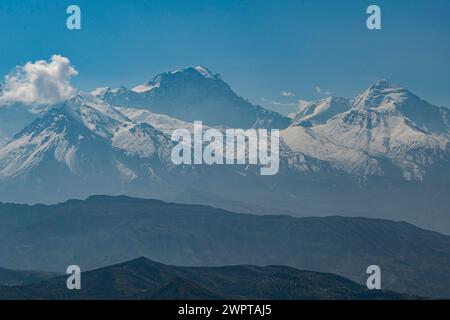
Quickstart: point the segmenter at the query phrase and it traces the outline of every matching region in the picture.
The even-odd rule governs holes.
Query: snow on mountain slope
[[[316,126],[314,130],[322,134],[326,134],[333,141],[341,145],[344,145],[364,150],[370,154],[382,156],[387,156],[394,155],[401,156],[415,149],[422,148],[438,149],[444,151],[448,140],[444,137],[426,132],[417,127],[414,123],[399,114],[384,110],[363,110],[361,111],[351,110],[332,119],[325,124]]]
[[[61,107],[66,109],[73,117],[81,122],[92,131],[105,138],[110,138],[115,130],[123,123],[131,121],[128,118],[101,100],[94,97],[88,94],[80,94],[67,102]]]
[[[281,137],[290,149],[294,152],[306,155],[312,158],[329,162],[335,168],[349,172],[353,174],[366,175],[381,175],[383,172],[377,160],[372,158],[361,150],[349,147],[337,145],[330,140],[327,136],[322,135],[310,128],[299,126],[292,126],[280,132]]]
[[[14,177],[26,174],[47,160],[55,161],[64,165],[72,174],[83,174],[91,163],[116,163],[115,167],[121,172],[128,170],[124,164],[115,160],[114,149],[119,150],[130,156],[134,155],[143,158],[155,157],[163,161],[168,161],[171,143],[170,138],[147,124],[137,124],[104,102],[92,96],[85,94],[80,94],[74,98],[53,108],[46,114],[28,126],[11,141],[0,149],[0,178]],[[98,150],[107,149],[106,153],[90,153],[94,147],[99,144],[103,146]]]
[[[153,84],[155,85],[149,84],[145,84],[139,85],[133,88],[132,91],[138,93],[142,93],[150,91],[155,88],[157,88],[159,87],[159,83],[157,84]]]
[[[167,157],[170,146],[169,138],[148,124],[134,122],[119,111],[103,101],[88,94],[79,94],[77,97],[68,102],[67,109],[71,111],[76,118],[80,119],[87,128],[99,135],[110,140],[113,147],[117,148],[124,151],[129,155],[137,155],[142,158],[146,158],[152,156],[160,150]]]
[[[352,106],[354,110],[382,111],[391,112],[391,114],[400,115],[410,120],[416,126],[425,132],[430,133],[448,136],[450,133],[450,109],[443,107],[437,107],[420,98],[406,89],[392,84],[385,80],[382,80],[372,86],[352,101]]]
[[[142,109],[126,108],[120,107],[115,108],[121,113],[127,117],[134,122],[139,123],[146,123],[161,131],[170,136],[174,130],[179,129],[187,129],[191,131],[193,130],[193,123],[186,122],[166,115],[154,113],[150,111]]]
[[[358,150],[362,150],[371,156],[391,159],[395,165],[403,170],[404,177],[408,179],[416,179],[421,180],[425,172],[423,166],[433,165],[434,161],[442,158],[445,154],[446,147],[448,140],[436,135],[428,134],[415,127],[408,119],[399,116],[389,115],[382,111],[363,111],[357,112],[353,110],[332,119],[324,125],[320,125],[314,128],[315,131],[330,138],[337,145],[344,146]]]
[[[88,144],[95,145],[102,142],[100,138],[94,135],[86,128],[78,124],[70,115],[67,111],[62,109],[52,109],[48,114],[29,125],[10,142],[0,150],[0,179],[18,177],[16,176],[25,175],[35,168],[40,165],[42,161],[49,158],[65,165],[69,171],[75,174],[79,173],[80,163],[78,160],[83,160],[82,156],[79,152],[82,145]],[[84,162],[88,162],[93,159],[84,159]]]
[[[158,75],[146,83],[136,87],[132,90],[122,87],[117,89],[101,88],[93,91],[94,95],[114,106],[143,109],[160,114],[168,115],[187,122],[202,121],[208,125],[215,126],[219,125],[237,128],[265,127],[270,128],[285,128],[291,123],[291,119],[274,112],[252,104],[232,91],[231,87],[225,82],[221,78],[218,74],[214,74],[205,67],[189,67],[184,69],[172,72],[168,72]]]
[[[305,105],[299,112],[295,114],[294,120],[294,124],[298,125],[309,126],[324,123],[336,115],[346,111],[351,107],[350,101],[348,99],[336,97],[328,97],[328,98],[315,102],[311,102]]]
[[[127,155],[136,155],[142,158],[148,158],[156,154],[162,159],[167,161],[170,156],[170,138],[163,133],[157,130],[151,126],[145,123],[136,124],[134,123],[126,123],[116,129],[111,140],[113,147],[123,150]]]
[[[302,127],[305,122],[297,121],[289,128],[283,131],[282,135],[289,147],[296,151],[330,161],[340,168],[354,174],[374,174],[381,175],[385,173],[382,167],[376,165],[382,157],[387,160],[401,171],[406,180],[422,180],[426,174],[428,168],[440,162],[450,158],[449,139],[450,132],[446,117],[448,110],[434,106],[422,100],[407,90],[390,84],[386,81],[380,81],[354,99],[349,110],[338,114],[323,123],[318,122],[307,130]],[[312,139],[311,137],[322,137],[322,139]],[[327,144],[323,143],[325,136]]]
[[[165,115],[157,114],[146,110],[129,108],[125,108],[117,107],[116,109],[133,121],[137,123],[147,124],[166,134],[167,136],[171,136],[174,130],[179,129],[185,129],[193,133],[194,129],[194,124],[184,121]],[[227,153],[233,154],[231,150],[235,150],[236,147],[234,142],[225,141],[225,147]],[[220,130],[225,137],[226,132],[224,127],[220,126],[215,126],[214,128]],[[210,144],[219,147],[220,143],[221,142],[217,141]],[[243,136],[245,140],[245,133],[239,132],[237,133],[239,137]],[[212,127],[205,125],[201,126],[205,130],[212,128]],[[248,158],[248,154],[243,156]],[[209,143],[205,143],[206,146]],[[284,154],[288,154],[285,151]],[[270,148],[270,142],[269,145]]]

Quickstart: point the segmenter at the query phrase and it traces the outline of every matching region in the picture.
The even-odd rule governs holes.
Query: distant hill
[[[53,271],[63,273],[68,265],[77,264],[85,271],[145,256],[167,264],[191,266],[256,265],[285,265],[301,269],[337,274],[363,284],[367,279],[366,267],[375,264],[380,266],[382,271],[382,288],[427,297],[450,297],[450,237],[435,232],[427,231],[406,223],[375,219],[334,217],[318,218],[295,218],[288,216],[259,216],[232,213],[206,206],[177,204],[124,197],[94,196],[84,201],[74,200],[52,206],[0,204],[0,266],[12,269]],[[167,290],[183,290],[170,286]]]
[[[60,277],[38,284],[22,287],[0,287],[0,299],[153,299],[158,300],[191,299],[269,299],[298,300],[339,299],[412,299],[413,297],[388,291],[370,291],[363,286],[336,275],[306,271],[301,271],[293,268],[280,266],[259,267],[255,266],[239,266],[208,268],[200,267],[180,267],[170,266],[154,262],[144,258],[139,258],[132,261],[99,269],[82,274],[82,289],[70,291],[66,286],[66,277]]]
[[[0,286],[12,286],[27,285],[40,282],[57,276],[57,273],[38,272],[32,271],[20,271],[0,268]]]

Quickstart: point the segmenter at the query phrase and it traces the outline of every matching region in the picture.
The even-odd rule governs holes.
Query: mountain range
[[[406,89],[381,80],[353,99],[332,97],[308,104],[291,119],[255,105],[238,96],[220,76],[203,67],[188,68],[161,74],[149,81],[132,89],[121,87],[117,89],[99,88],[90,94],[80,93],[65,102],[50,106],[34,106],[8,105],[0,107],[0,140],[0,200],[19,203],[53,203],[73,198],[85,198],[93,194],[126,195],[189,203],[207,204],[230,210],[251,213],[284,213],[297,216],[324,216],[334,214],[404,220],[425,228],[450,233],[450,183],[450,143],[449,109],[432,105]],[[232,166],[174,166],[169,155],[173,144],[169,136],[174,129],[185,128],[192,130],[194,120],[202,120],[206,126],[244,128],[277,128],[281,130],[280,171],[276,176],[261,177],[257,166],[236,165]]]
[[[369,265],[378,265],[381,269],[382,289],[426,297],[443,298],[450,297],[450,237],[442,234],[421,229],[407,223],[376,219],[343,217],[309,218],[296,218],[288,216],[272,215],[263,216],[233,213],[206,206],[179,204],[125,197],[95,196],[84,201],[72,200],[55,206],[0,204],[0,266],[15,270],[39,270],[48,272],[65,273],[67,266],[74,264],[79,265],[82,271],[100,268],[144,256],[167,264],[188,266],[265,265],[283,265],[301,269],[337,274],[364,285],[368,276],[365,271]]]
[[[363,286],[336,275],[306,271],[302,271],[292,268],[280,266],[270,266],[266,267],[250,266],[210,267],[181,267],[165,265],[142,257],[127,262],[82,273],[82,286],[80,290],[67,290],[66,285],[67,276],[63,276],[30,285],[9,287],[0,286],[0,300],[8,299],[85,300],[126,299],[139,300],[143,299],[148,300],[254,300],[328,300],[337,299],[344,300],[415,299],[415,297],[382,290],[370,291]]]

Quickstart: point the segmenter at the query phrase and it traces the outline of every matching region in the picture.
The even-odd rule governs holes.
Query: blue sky
[[[158,73],[181,68],[190,65],[203,65],[220,74],[240,95],[265,106],[260,97],[286,103],[299,99],[311,100],[323,97],[325,91],[331,91],[334,95],[351,97],[382,77],[403,85],[434,104],[450,106],[450,0],[345,1],[325,0],[166,0],[162,1],[142,0],[14,0],[1,0],[0,5],[0,75],[6,75],[14,66],[39,59],[48,59],[53,54],[60,54],[69,58],[80,73],[72,82],[80,90],[90,90],[99,86],[131,86],[142,83]],[[379,4],[382,10],[383,30],[370,32],[366,27],[366,7],[371,4]],[[66,9],[69,4],[78,4],[82,11],[82,31],[70,31],[66,29]],[[296,97],[282,97],[281,91],[295,92]],[[317,92],[316,86],[322,87],[322,93]]]

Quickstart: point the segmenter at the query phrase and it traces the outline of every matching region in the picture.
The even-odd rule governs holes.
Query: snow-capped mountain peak
[[[375,84],[358,96],[352,101],[352,110],[361,114],[367,113],[372,113],[385,114],[386,117],[390,115],[394,116],[403,117],[406,119],[405,123],[410,122],[420,130],[427,132],[446,136],[450,135],[450,109],[443,107],[437,107],[422,99],[405,88],[390,84],[388,81],[384,80]]]
[[[207,125],[222,125],[239,128],[261,127],[274,128],[286,128],[292,120],[275,112],[269,111],[259,106],[254,105],[236,94],[226,82],[222,80],[219,74],[215,74],[205,67],[198,66],[196,67],[189,67],[176,71],[161,73],[146,83],[137,86],[132,90],[98,90],[94,91],[97,97],[116,107],[123,107],[149,110],[154,113],[167,115],[182,120],[190,122],[201,120]]]
[[[41,172],[42,168],[64,165],[71,174],[83,175],[94,167],[89,164],[94,162],[101,166],[110,166],[109,170],[119,170],[115,174],[126,175],[126,179],[138,176],[123,161],[121,154],[131,157],[150,159],[156,158],[160,161],[167,161],[171,143],[168,136],[146,123],[136,123],[105,102],[88,93],[79,93],[73,98],[63,103],[56,105],[40,118],[34,121],[19,133],[6,145],[0,148],[0,178],[6,178],[27,175],[31,172]],[[104,173],[105,167],[99,171]],[[116,165],[115,160],[121,162]]]
[[[203,66],[198,66],[194,67],[190,66],[185,68],[167,73],[164,74],[167,74],[178,75],[182,74],[197,73],[201,75],[203,77],[207,79],[213,79],[220,80],[220,76],[219,74],[215,74],[212,72],[207,68]]]
[[[162,86],[160,85],[167,86],[172,82],[183,81],[187,81],[193,83],[204,80],[205,81],[217,81],[221,80],[221,76],[219,74],[215,74],[207,68],[202,66],[192,67],[190,66],[185,68],[173,71],[162,73],[157,75],[151,80],[147,82],[146,86]]]
[[[123,123],[131,121],[128,118],[102,100],[88,93],[79,93],[73,98],[62,104],[60,107],[65,109],[76,119],[84,124],[88,128],[97,134],[105,138],[110,136],[115,129]]]
[[[121,86],[117,88],[103,87],[97,88],[94,90],[90,92],[90,94],[100,99],[103,99],[108,96],[112,95],[116,95],[123,94],[129,91],[129,89],[128,88],[124,86]]]
[[[370,86],[369,90],[382,90],[391,88],[398,88],[399,86],[390,82],[389,80],[385,79],[381,79]]]
[[[219,80],[221,79],[219,74],[213,74],[208,68],[201,66],[195,67],[187,67],[179,70],[168,72],[162,73],[157,75],[152,79],[142,84],[138,85],[134,87],[130,90],[124,86],[118,88],[102,87],[96,89],[91,92],[91,94],[97,97],[102,99],[106,98],[111,95],[115,96],[123,94],[127,94],[134,93],[141,94],[148,93],[154,89],[160,88],[162,82],[166,84],[171,81],[174,81],[179,78],[194,80],[193,76],[194,77],[198,77],[200,79]]]
[[[100,87],[90,92],[90,93],[95,96],[100,96],[111,90],[111,88],[109,87]]]
[[[385,79],[372,85],[365,91],[352,100],[341,100],[340,110],[333,112],[333,106],[338,102],[333,97],[308,104],[297,116],[290,129],[282,131],[282,136],[291,149],[300,153],[323,160],[329,161],[338,168],[358,175],[362,172],[380,175],[392,175],[392,168],[397,168],[406,180],[423,180],[429,168],[450,157],[450,128],[448,120],[450,116],[450,110],[442,107],[437,107],[421,99],[406,89],[392,84]],[[372,168],[377,170],[363,171],[369,162]],[[307,131],[296,127],[310,127]],[[357,166],[345,167],[352,163]],[[385,161],[378,161],[381,157]],[[315,142],[305,143],[310,140]],[[346,148],[344,153],[342,148]],[[316,147],[322,144],[320,148]]]
[[[320,100],[316,102],[311,102],[302,107],[302,108],[295,116],[292,126],[302,125],[306,127],[311,126],[322,123],[324,123],[336,115],[346,111],[350,108],[350,102],[347,98],[333,97],[327,97],[327,98]]]
[[[409,99],[414,98],[414,95],[407,90],[399,86],[391,84],[388,80],[382,80],[372,85],[365,91],[354,99],[352,103],[352,107],[358,109],[369,109],[373,108],[382,109],[393,111],[400,105]]]

